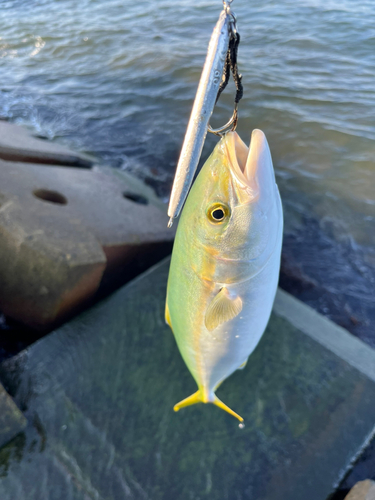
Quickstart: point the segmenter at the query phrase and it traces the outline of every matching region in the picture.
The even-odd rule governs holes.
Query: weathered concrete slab
[[[364,480],[356,484],[345,498],[345,500],[375,500],[375,482],[370,480]]]
[[[94,162],[91,158],[86,155],[79,154],[65,147],[58,144],[33,137],[26,128],[0,120],[0,159],[9,161],[26,162],[54,165],[61,165],[85,168],[91,168]]]
[[[125,182],[127,186],[127,192],[125,192],[125,196],[130,194],[130,200],[133,196],[134,199],[134,194],[138,195],[141,197],[138,201],[142,202],[142,198],[146,198],[150,204],[159,208],[162,212],[166,213],[167,207],[165,203],[156,195],[154,190],[149,186],[145,184],[142,180],[138,178],[124,170],[109,168],[111,174],[117,177],[122,180],[119,182]],[[93,169],[103,171],[107,171],[108,167],[97,166]]]
[[[353,468],[346,476],[344,480],[341,484],[337,494],[337,498],[331,500],[340,500],[343,498],[343,494],[340,498],[339,492],[345,493],[344,492],[348,493],[357,483],[362,481],[367,478],[375,481],[375,435],[369,442],[364,451],[358,459],[355,464]]]
[[[27,421],[23,414],[21,413],[12,399],[7,393],[2,385],[0,383],[0,448],[10,441],[26,427]]]
[[[344,360],[313,338],[310,309],[302,305],[295,312],[295,302],[285,293],[279,292],[278,303],[264,337],[245,368],[228,379],[219,390],[219,397],[245,417],[246,427],[241,430],[233,418],[211,405],[197,405],[175,414],[172,409],[174,403],[194,391],[195,384],[182,361],[169,328],[164,323],[164,303],[168,266],[165,262],[114,294],[102,303],[35,344],[27,351],[1,365],[0,375],[30,421],[24,441],[7,448],[6,455],[0,453],[0,468],[8,470],[0,483],[1,500],[72,499],[120,500],[124,499],[187,500],[207,497],[211,500],[326,500],[374,430],[375,414],[375,382],[365,369],[361,372],[352,366],[352,360]],[[342,330],[328,322],[325,331],[332,341],[341,339]],[[304,325],[296,321],[304,312],[309,330],[306,334]],[[350,351],[351,337],[344,339]],[[288,322],[287,307],[294,321]],[[375,356],[369,347],[366,355]]]
[[[167,216],[161,212],[156,201],[144,195],[136,196],[126,179],[116,174],[110,168],[97,168],[90,170],[60,167],[47,168],[39,165],[4,162],[0,161],[0,309],[7,315],[32,327],[44,329],[61,320],[92,297],[100,289],[106,289],[116,280],[123,281],[158,261],[170,252],[174,233],[166,228]]]
[[[79,169],[62,167],[48,168],[38,165],[27,165],[20,163],[0,162],[0,192],[16,196],[22,201],[27,198],[29,202],[33,200],[39,206],[45,205],[49,201],[48,206],[54,205],[60,212],[66,214],[70,217],[79,217],[98,239],[103,247],[119,246],[125,243],[136,243],[147,238],[151,241],[163,241],[173,239],[173,231],[168,230],[165,221],[169,218],[153,208],[159,205],[155,199],[149,199],[147,187],[144,201],[132,200],[131,196],[134,190],[129,189],[128,177],[123,177],[108,167],[95,167],[92,171]],[[48,192],[57,193],[56,201],[44,199],[43,192],[48,196]]]
[[[93,234],[83,226],[80,221],[61,215],[59,205],[44,203],[25,194],[20,196],[4,195],[0,191],[0,308],[7,315],[32,327],[42,329],[61,320],[73,310],[95,294],[100,284],[106,265],[106,258],[101,246]]]

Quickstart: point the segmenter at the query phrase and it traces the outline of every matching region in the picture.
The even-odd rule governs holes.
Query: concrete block
[[[27,162],[54,165],[61,165],[85,168],[91,168],[94,162],[93,159],[86,155],[76,153],[67,148],[56,143],[36,138],[31,135],[26,128],[0,120],[0,159],[10,161]]]
[[[370,480],[365,480],[360,482],[359,482],[353,487],[349,493],[345,498],[345,500],[375,500],[375,482]]]
[[[16,196],[9,193],[0,195],[0,309],[7,315],[33,328],[44,329],[61,320],[77,307],[94,295],[98,288],[106,265],[106,259],[101,246],[93,234],[84,227],[79,220],[61,216],[58,205],[42,203],[27,194]]]
[[[170,330],[164,323],[164,305],[169,261],[155,267],[96,306],[0,366],[0,375],[18,404],[26,408],[26,416],[35,417],[37,427],[28,427],[22,449],[15,444],[13,456],[0,464],[9,471],[0,483],[0,500],[78,499],[118,500],[122,499],[185,500],[207,497],[211,500],[253,499],[260,500],[325,500],[346,473],[374,430],[375,414],[375,375],[369,369],[368,361],[375,365],[374,351],[307,307],[280,290],[266,333],[244,370],[234,373],[220,388],[217,395],[245,418],[245,429],[240,429],[233,418],[212,405],[198,405],[173,413],[174,403],[195,391],[195,384],[181,358]],[[344,347],[351,355],[342,360],[339,353]],[[340,346],[336,352],[330,348],[336,345]]]
[[[10,441],[26,427],[27,421],[23,414],[21,413],[12,399],[7,393],[2,385],[0,383],[0,448]]]
[[[121,282],[160,259],[170,252],[174,232],[167,229],[167,216],[161,212],[156,202],[138,194],[135,202],[132,198],[136,194],[122,177],[114,174],[110,168],[88,170],[62,167],[47,167],[31,164],[0,162],[0,308],[5,314],[34,328],[47,329],[57,322],[61,321],[94,296],[99,288],[104,293],[116,281]]]
[[[126,171],[118,169],[109,168],[111,174],[120,179],[120,182],[127,184],[127,191],[125,191],[124,195],[129,197],[130,201],[133,198],[141,204],[145,204],[145,200],[150,204],[159,208],[162,212],[166,213],[167,207],[165,203],[156,195],[154,190],[150,186],[146,185],[143,181],[133,175],[130,174]],[[97,166],[93,168],[102,171],[108,171],[108,167]],[[137,194],[139,198],[137,200]]]

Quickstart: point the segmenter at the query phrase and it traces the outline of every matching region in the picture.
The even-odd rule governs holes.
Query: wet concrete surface
[[[330,500],[343,500],[356,483],[368,479],[375,481],[375,439],[373,438],[358,458],[352,470],[349,472],[341,483],[338,491],[334,494]]]
[[[12,399],[0,383],[0,449],[9,442],[22,431],[24,430],[27,424],[26,418],[24,416],[17,407]]]
[[[323,232],[317,221],[309,219],[299,234],[285,234],[284,239],[283,255],[280,282],[281,287],[323,314],[327,316],[370,345],[375,346],[374,330],[370,327],[374,322],[374,309],[371,305],[371,298],[368,293],[368,284],[374,280],[373,268],[369,266],[357,265],[356,252],[348,242],[342,242],[340,246],[330,235]],[[40,338],[40,334],[0,315],[0,362],[15,355]],[[375,480],[375,440],[371,440],[364,452],[358,457],[354,466],[332,498],[332,500],[342,500],[356,482],[368,478]],[[333,256],[338,263],[337,269],[341,269],[341,286],[331,286],[331,264]],[[316,248],[318,248],[321,258],[321,265],[318,276],[314,264]],[[143,269],[148,268],[145,261],[133,275],[122,280],[117,285],[121,284],[136,276]]]
[[[47,165],[63,165],[72,167],[87,168],[91,168],[94,163],[94,159],[82,154],[77,153],[64,146],[44,140],[39,137],[32,136],[30,132],[26,128],[22,128],[14,124],[9,123],[0,119],[0,158],[6,161],[35,163]]]
[[[218,392],[219,397],[245,417],[246,428],[240,429],[233,418],[212,405],[197,405],[175,414],[171,408],[176,402],[194,391],[194,382],[179,354],[172,334],[164,322],[164,306],[168,261],[116,292],[104,301],[1,365],[1,380],[28,419],[28,429],[0,452],[0,499],[31,500],[45,498],[56,500],[145,498],[173,500],[208,497],[214,500],[251,499],[325,500],[338,484],[374,430],[375,414],[375,382],[288,321],[277,306],[264,336],[245,369],[237,372],[225,382]],[[336,326],[330,323],[331,336],[340,335]]]

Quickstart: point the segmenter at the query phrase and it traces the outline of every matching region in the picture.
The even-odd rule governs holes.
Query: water
[[[374,229],[375,205],[374,159],[375,155],[375,30],[374,26],[375,4],[370,0],[355,2],[349,0],[261,1],[235,0],[233,5],[242,37],[239,54],[240,71],[243,75],[244,97],[240,104],[239,134],[247,141],[253,128],[262,128],[269,140],[285,210],[285,255],[288,261],[283,273],[311,285],[315,292],[304,285],[299,296],[375,346],[370,331],[375,274]],[[14,121],[29,124],[38,133],[77,149],[95,153],[101,160],[118,168],[128,169],[152,184],[160,196],[167,199],[175,168],[211,31],[221,8],[221,0],[180,1],[66,0],[34,0],[26,1],[2,1],[0,51],[2,83],[0,94],[0,114]],[[231,116],[234,93],[233,84],[221,98],[212,121],[214,126],[222,125]],[[212,149],[216,139],[209,136],[204,151],[205,158]]]

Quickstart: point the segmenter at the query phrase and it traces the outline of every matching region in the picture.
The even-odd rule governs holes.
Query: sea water
[[[298,270],[291,263],[285,271],[317,291],[314,296],[304,287],[302,298],[339,322],[337,315],[347,308],[348,327],[365,339],[370,326],[375,278],[375,180],[375,26],[375,3],[370,0],[305,0],[263,1],[234,0],[232,7],[237,16],[241,42],[239,50],[239,69],[243,76],[244,96],[240,103],[238,132],[247,143],[254,128],[263,129],[269,141],[285,211],[285,250],[289,264],[294,258]],[[222,7],[221,0],[188,1],[150,0],[58,0],[1,1],[0,14],[0,116],[30,126],[35,133],[66,144],[78,150],[94,153],[104,163],[131,171],[154,186],[158,194],[167,201],[179,153],[211,33]],[[230,118],[233,108],[234,90],[233,83],[221,97],[212,119],[212,126],[221,126]],[[205,160],[218,139],[209,135],[202,155]]]

